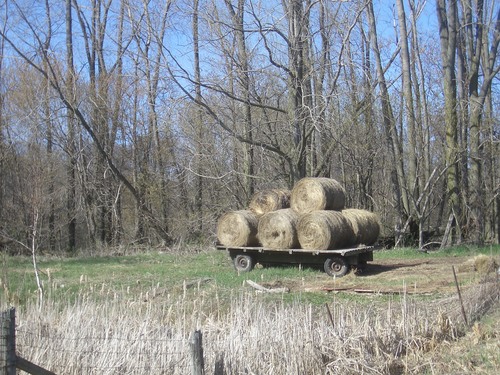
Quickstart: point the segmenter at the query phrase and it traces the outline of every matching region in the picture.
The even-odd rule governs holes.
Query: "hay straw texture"
[[[292,190],[291,194],[290,203],[291,208],[302,214],[318,210],[341,210],[344,208],[345,200],[345,190],[336,180],[329,178],[317,178],[307,177],[298,181]]]
[[[257,237],[258,219],[252,211],[248,210],[240,210],[236,211],[231,211],[226,213],[219,219],[217,229],[217,237],[220,243],[225,246],[258,246],[259,244]]]
[[[260,218],[258,226],[258,237],[262,246],[269,248],[280,249],[291,249],[300,247],[299,245],[296,228],[298,222],[299,216],[294,210],[287,208],[266,213]]]
[[[286,190],[277,189],[268,190],[262,191],[257,192],[253,195],[248,208],[252,211],[257,215],[260,216],[269,212],[289,208],[290,206],[290,191]]]
[[[486,275],[490,273],[494,272],[497,270],[498,266],[494,258],[482,254],[477,256],[474,259],[474,269],[481,274]]]
[[[352,228],[349,222],[341,212],[337,211],[318,210],[306,214],[301,217],[297,225],[297,233],[300,245],[303,249],[318,250],[330,250],[342,248],[352,245],[354,237]]]
[[[376,241],[378,237],[380,232],[380,228],[379,221],[377,215],[372,212],[366,210],[356,209],[346,209],[341,212],[349,221],[353,229],[356,244],[373,245]]]

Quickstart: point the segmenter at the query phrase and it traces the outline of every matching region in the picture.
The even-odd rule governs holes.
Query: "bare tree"
[[[399,41],[401,48],[402,81],[404,102],[404,113],[406,124],[408,141],[408,145],[407,149],[408,153],[407,163],[408,167],[407,180],[407,186],[410,190],[409,194],[418,196],[418,189],[419,187],[417,165],[417,157],[416,153],[417,145],[416,115],[414,107],[413,88],[411,70],[410,52],[408,44],[408,33],[406,25],[406,14],[402,0],[396,0],[398,14],[399,32]],[[414,207],[410,207],[409,215],[411,216]]]
[[[170,147],[160,133],[167,133],[167,128],[161,129],[160,107],[159,99],[160,93],[162,57],[162,50],[166,32],[169,13],[171,6],[171,1],[162,4],[161,12],[152,12],[153,7],[149,2],[144,1],[137,7],[132,3],[127,4],[126,8],[129,20],[133,26],[133,39],[138,52],[135,61],[136,89],[134,93],[134,157],[134,178],[138,186],[138,191],[144,198],[153,191],[158,195],[159,203],[158,214],[167,229],[168,209],[168,193],[166,169],[166,157]],[[136,235],[138,241],[144,241],[146,236],[141,207],[137,207],[138,213]],[[143,79],[145,87],[145,99],[148,105],[143,109],[139,108],[137,103],[141,95],[141,83]],[[145,136],[140,136],[138,127],[139,114],[144,116],[147,130]],[[117,77],[122,76],[117,71]],[[142,152],[143,157],[139,157]]]
[[[454,221],[450,220],[449,222],[458,225],[462,217],[462,206],[459,187],[458,154],[458,130],[457,101],[457,91],[455,71],[456,63],[455,59],[456,55],[457,41],[457,10],[456,1],[437,0],[436,3],[440,35],[441,57],[441,67],[442,67],[445,109],[446,143],[445,154],[447,169],[447,177],[446,175],[448,204],[450,209],[450,217],[454,217]],[[443,246],[449,243],[449,239],[443,238]],[[456,242],[461,242],[459,237]]]
[[[4,121],[5,123],[4,114],[5,92],[2,87],[0,91],[0,178],[1,182],[0,183],[0,220],[3,220],[4,202],[4,166],[5,160],[4,150],[5,146],[4,142]],[[0,82],[4,83],[4,62],[5,40],[4,38],[0,38]],[[2,33],[5,33],[7,25],[8,13],[8,8],[4,7],[5,15],[3,16],[4,22],[1,26],[2,30]],[[2,229],[0,226],[0,230]]]
[[[76,143],[75,117],[71,110],[67,109],[67,142],[66,150],[68,157],[67,167],[66,167],[68,183],[66,204],[68,219],[68,224],[67,228],[68,236],[68,252],[74,252],[76,248],[76,156]],[[73,31],[72,8],[71,4],[72,0],[65,0],[65,24],[66,28],[65,32],[66,42],[66,63],[67,67],[66,88],[68,100],[73,107],[76,103],[76,75],[73,58]]]
[[[476,243],[483,243],[485,235],[485,224],[484,220],[486,211],[485,188],[483,175],[484,159],[483,116],[486,98],[488,97],[493,79],[500,70],[500,65],[496,62],[500,40],[500,9],[491,11],[492,22],[491,39],[488,34],[489,30],[485,27],[491,24],[487,20],[489,10],[485,8],[484,0],[475,2],[464,0],[462,4],[463,26],[466,49],[467,63],[467,77],[470,114],[469,122],[470,126],[470,156],[471,160],[470,177],[472,218],[472,222],[475,227],[474,238]]]
[[[241,94],[243,102],[243,131],[249,141],[245,143],[244,154],[244,184],[246,193],[250,198],[254,192],[254,159],[253,132],[251,98],[250,65],[246,42],[246,35],[244,19],[245,9],[245,0],[238,0],[235,7],[230,0],[224,0],[231,18],[233,28],[235,33],[237,53],[237,60],[235,60],[235,66],[237,73],[238,81],[241,87]]]
[[[348,192],[348,205],[377,210],[383,218],[385,234],[403,235],[411,224],[423,247],[425,231],[448,224],[456,242],[472,238],[478,242],[493,237],[493,228],[498,225],[498,91],[494,83],[499,69],[497,54],[500,25],[497,1],[437,0],[438,29],[420,28],[425,1],[401,0],[377,13],[372,1],[283,0],[267,2],[196,0],[175,1],[81,0],[26,2],[14,0],[1,3],[0,110],[0,213],[4,233],[27,245],[32,234],[31,187],[24,182],[30,178],[29,159],[42,164],[37,233],[37,248],[67,248],[70,252],[90,244],[116,245],[128,242],[168,243],[175,237],[198,240],[213,237],[216,218],[230,207],[244,207],[255,189],[291,186],[302,176],[329,176],[341,180]],[[380,29],[390,10],[394,29]],[[431,42],[439,37],[441,42],[439,51]],[[446,235],[442,245],[451,243],[452,235]]]
[[[197,107],[195,118],[197,132],[196,143],[197,141],[196,154],[196,180],[195,203],[197,218],[197,231],[201,234],[203,227],[203,168],[202,164],[203,156],[203,138],[204,134],[203,117],[203,112],[201,107]],[[199,35],[199,0],[194,0],[193,7],[192,23],[194,63],[195,96],[197,101],[202,101],[201,78],[200,58]]]
[[[97,204],[100,214],[95,218],[99,219],[100,231],[100,239],[109,241],[107,226],[110,222],[110,208],[109,204],[113,202],[114,194],[110,195],[111,186],[116,186],[109,177],[109,171],[124,185],[138,203],[141,210],[157,233],[165,242],[171,242],[171,237],[168,230],[150,209],[144,199],[123,172],[117,166],[112,158],[113,149],[112,145],[116,136],[116,128],[107,133],[107,104],[109,81],[111,72],[107,68],[103,47],[109,3],[103,4],[97,1],[92,9],[90,24],[86,19],[85,15],[80,7],[75,3],[76,8],[83,34],[87,36],[85,40],[85,51],[89,64],[90,94],[94,96],[95,101],[91,104],[98,106],[93,108],[91,115],[86,115],[83,106],[73,100],[65,90],[59,67],[54,64],[50,51],[41,51],[41,59],[47,63],[47,69],[36,60],[30,57],[20,44],[4,32],[0,34],[15,52],[41,75],[47,79],[63,105],[73,114],[90,138],[101,161],[98,165],[98,170],[106,181],[111,182],[108,187],[102,179],[99,198],[103,198],[102,205]],[[20,16],[28,27],[33,27],[29,19],[22,9],[18,8]],[[41,46],[41,41],[34,32],[34,40]],[[99,76],[96,75],[98,68]],[[90,36],[86,34],[90,31]]]
[[[372,49],[374,55],[377,74],[378,87],[380,91],[380,96],[385,133],[388,147],[390,151],[391,177],[398,220],[396,231],[397,232],[402,230],[403,222],[409,213],[409,202],[408,191],[406,188],[406,182],[404,178],[403,155],[401,144],[400,145],[393,109],[391,102],[387,83],[385,77],[385,71],[382,62],[378,40],[377,28],[373,8],[373,4],[370,0],[367,5],[367,11],[370,28],[370,37]]]

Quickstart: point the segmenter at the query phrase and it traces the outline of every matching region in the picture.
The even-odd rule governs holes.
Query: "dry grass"
[[[103,286],[87,294],[81,293],[75,302],[47,302],[40,308],[35,303],[17,311],[17,349],[21,356],[59,374],[190,374],[189,336],[197,329],[202,330],[205,361],[207,374],[212,374],[217,360],[223,358],[225,374],[386,374],[421,373],[432,362],[429,356],[434,355],[439,348],[458,342],[465,332],[457,298],[452,296],[430,303],[417,300],[405,295],[399,300],[359,304],[336,301],[335,294],[325,307],[296,302],[268,301],[264,295],[242,290],[231,296],[222,296],[216,291],[206,289],[218,287],[208,284],[186,290],[180,295],[161,294],[154,288],[139,296],[108,290]],[[499,301],[499,282],[488,282],[467,291],[463,295],[469,320],[480,318],[490,306]]]
[[[481,274],[484,275],[488,275],[488,274],[496,272],[498,268],[498,265],[493,257],[488,256],[484,255],[479,255],[475,257],[474,262],[475,270]]]

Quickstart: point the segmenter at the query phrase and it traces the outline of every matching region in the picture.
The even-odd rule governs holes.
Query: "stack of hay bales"
[[[222,216],[218,223],[217,232],[218,239],[221,244],[228,247],[251,246],[262,246],[266,248],[281,249],[289,249],[300,248],[314,250],[330,250],[362,245],[372,245],[377,240],[380,228],[377,216],[370,211],[345,208],[345,191],[341,184],[332,178],[302,178],[291,191],[277,189],[259,192],[252,197],[247,210],[229,212]]]

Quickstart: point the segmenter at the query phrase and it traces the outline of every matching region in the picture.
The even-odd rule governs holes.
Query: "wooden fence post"
[[[205,375],[204,366],[203,350],[202,341],[202,335],[201,331],[197,330],[191,335],[190,343],[192,359],[192,375]]]
[[[468,326],[468,323],[467,316],[465,311],[463,302],[461,294],[460,289],[457,278],[454,266],[452,264],[452,269],[454,277],[454,279],[457,291],[458,297],[460,303],[462,315],[466,326]]]
[[[16,375],[16,362],[15,339],[15,307],[0,313],[0,375]]]
[[[219,354],[215,363],[214,370],[214,375],[225,375],[224,362],[224,352],[223,352]]]
[[[10,309],[0,313],[0,375],[16,375],[16,368],[17,368],[33,375],[56,375],[56,374],[32,363],[22,358],[17,356],[16,352],[15,337],[15,308]]]

